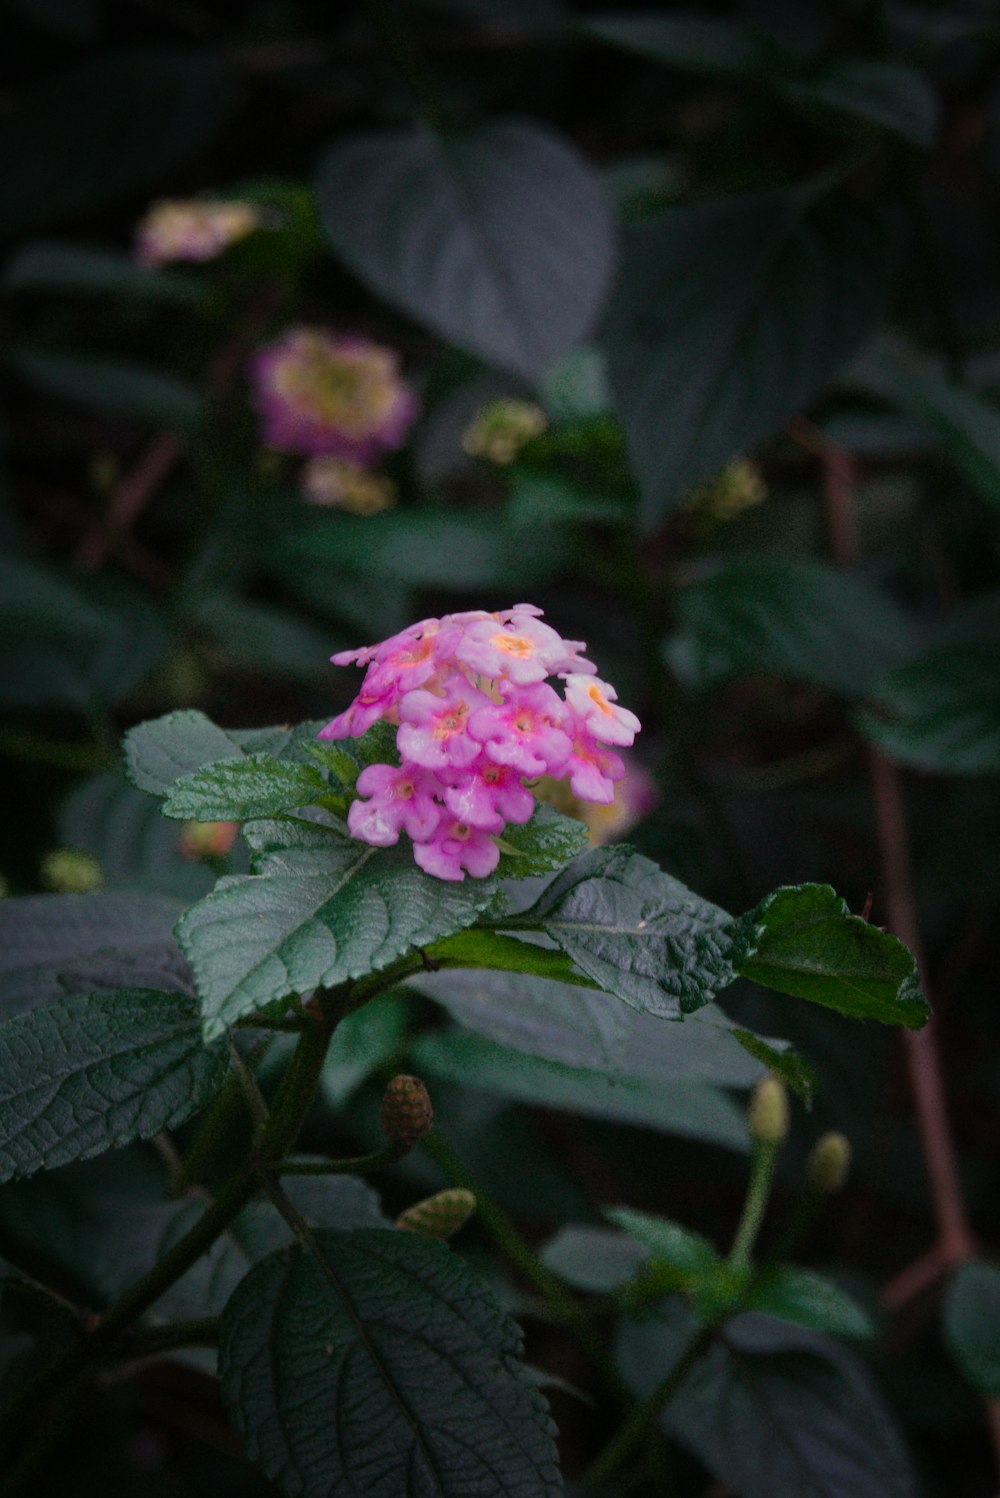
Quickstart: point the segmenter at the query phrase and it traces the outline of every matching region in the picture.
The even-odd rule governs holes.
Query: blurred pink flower
[[[254,205],[246,202],[202,200],[164,200],[153,205],[137,229],[135,254],[139,264],[153,266],[178,261],[207,261],[218,257],[232,244],[246,236],[261,224],[261,215]]]
[[[295,327],[255,353],[250,368],[256,407],[262,418],[264,443],[285,452],[330,455],[361,465],[373,462],[383,451],[400,447],[419,412],[418,400],[399,372],[399,355],[358,335],[335,335],[319,328]]]

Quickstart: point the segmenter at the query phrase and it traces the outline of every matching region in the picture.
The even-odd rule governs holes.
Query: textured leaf
[[[578,820],[563,815],[544,803],[538,803],[529,822],[525,824],[508,824],[501,835],[501,860],[497,870],[498,877],[517,878],[539,876],[560,868],[584,849],[588,842],[588,829]]]
[[[172,953],[179,962],[181,957],[171,932],[181,908],[176,900],[153,895],[98,891],[81,895],[40,895],[0,901],[0,1014],[9,1014],[66,992],[60,976],[83,964],[107,960],[125,964],[134,961],[168,961]]]
[[[195,971],[202,1000],[206,1038],[212,1038],[235,1020],[286,996],[360,977],[381,968],[412,947],[423,945],[470,924],[492,899],[496,888],[489,879],[449,883],[427,876],[414,865],[410,848],[380,849],[322,832],[323,846],[278,850],[257,856],[258,875],[221,880],[215,891],[186,913],[177,927],[178,938]]]
[[[694,1453],[715,1476],[743,1498],[915,1498],[916,1488],[906,1453],[889,1412],[863,1366],[840,1347],[807,1330],[756,1315],[737,1316],[705,1356],[691,1370],[659,1418],[666,1432]],[[676,1362],[696,1328],[691,1316],[672,1301],[659,1319],[624,1326],[619,1338],[618,1357],[625,1378],[640,1398],[649,1395]]]
[[[707,578],[680,590],[678,601],[679,636],[672,644],[673,663],[697,686],[713,685],[734,675],[763,672],[821,685],[854,696],[862,694],[876,675],[906,659],[917,645],[916,631],[902,610],[882,591],[866,579],[810,559],[777,557],[740,558],[727,563]]]
[[[237,741],[198,710],[181,710],[140,724],[126,733],[124,743],[125,763],[128,777],[138,789],[160,796],[166,795],[178,779],[217,761],[242,758],[245,752]]]
[[[240,821],[271,816],[312,802],[328,788],[319,769],[308,765],[284,762],[265,755],[248,755],[243,759],[210,765],[183,777],[174,783],[163,805],[163,815],[176,819],[205,821],[224,820]]]
[[[711,477],[731,458],[780,431],[790,418],[812,402],[879,319],[884,299],[885,257],[879,226],[855,202],[776,190],[674,208],[633,232],[608,316],[605,340],[611,385],[642,492],[642,517],[647,530],[655,529],[692,487]]]
[[[647,859],[624,847],[594,849],[582,855],[551,882],[533,908],[519,922],[545,931],[596,984],[641,1011],[669,1018],[696,1009],[708,1001],[735,976],[726,958],[724,929],[730,918],[717,907],[698,897]]]
[[[338,256],[375,291],[461,347],[523,375],[537,375],[584,340],[601,306],[612,268],[614,244],[611,217],[599,181],[568,141],[540,124],[509,120],[495,122],[473,133],[439,136],[423,129],[363,135],[334,146],[323,159],[319,174],[320,202],[327,231]]]
[[[968,1381],[976,1390],[991,1399],[1000,1398],[1000,1268],[981,1262],[970,1262],[958,1268],[949,1282],[944,1311],[944,1328],[949,1348]]]
[[[609,1075],[606,1071],[570,1066],[519,1053],[472,1034],[455,1030],[435,1032],[421,1037],[409,1050],[409,1064],[424,1078],[438,1078],[517,1101],[620,1123],[634,1124],[670,1134],[706,1141],[742,1153],[749,1150],[743,1112],[724,1092],[703,1082],[674,1077],[658,1078]]]
[[[865,736],[893,760],[925,770],[944,774],[973,775],[1000,773],[1000,658],[996,643],[958,643],[937,645],[877,680],[869,693],[870,708],[857,714],[856,722]]]
[[[915,960],[900,940],[850,913],[845,903],[829,885],[808,885],[782,887],[769,895],[734,927],[732,960],[735,967],[754,982],[833,1008],[848,1016],[920,1028],[929,1017],[929,1007],[921,991]]]
[[[812,1271],[789,1266],[779,1266],[769,1272],[754,1294],[752,1304],[754,1310],[832,1336],[854,1339],[869,1338],[874,1335],[874,1328],[869,1316],[853,1298],[828,1279]]]
[[[42,84],[25,93],[0,127],[0,177],[4,188],[0,205],[0,234],[20,233],[64,219],[152,185],[204,146],[225,122],[234,101],[233,85],[221,56],[205,49],[136,47],[97,55],[51,72]]]
[[[246,1276],[224,1312],[220,1361],[223,1396],[251,1457],[290,1494],[326,1498],[334,1492],[346,1498],[470,1498],[555,1498],[561,1491],[551,1425],[541,1398],[517,1361],[521,1337],[482,1283],[447,1247],[412,1233],[365,1232],[318,1235],[319,1256],[299,1246],[265,1259]]]
[[[57,1001],[12,1018],[0,1030],[0,1181],[90,1156],[180,1124],[221,1085],[229,1061],[225,1046],[204,1047],[192,1000],[183,996],[146,990],[122,990]]]

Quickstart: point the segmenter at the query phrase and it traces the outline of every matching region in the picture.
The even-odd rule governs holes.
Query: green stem
[[[628,1392],[602,1340],[595,1330],[586,1311],[577,1303],[554,1273],[548,1269],[523,1237],[507,1214],[469,1173],[459,1158],[435,1128],[423,1141],[429,1152],[454,1184],[470,1190],[476,1198],[476,1217],[497,1246],[541,1295],[559,1321],[569,1328],[603,1380],[609,1392],[619,1404],[628,1405]]]
[[[138,1331],[130,1335],[122,1343],[119,1350],[121,1356],[132,1361],[155,1357],[180,1348],[192,1346],[218,1346],[221,1323],[220,1317],[206,1317]]]
[[[694,1365],[712,1345],[717,1329],[713,1324],[701,1328],[693,1335],[678,1361],[649,1397],[634,1409],[627,1421],[622,1425],[615,1436],[583,1476],[581,1484],[585,1487],[600,1487],[644,1440],[653,1423],[683,1382]]]
[[[756,1140],[753,1149],[750,1180],[742,1213],[728,1258],[732,1266],[747,1267],[767,1208],[773,1181],[774,1169],[779,1146],[775,1142]]]
[[[291,1175],[323,1175],[362,1174],[372,1171],[384,1169],[398,1162],[402,1157],[398,1148],[387,1147],[364,1156],[339,1160],[311,1161],[286,1160],[278,1166],[277,1172],[280,1176]]]

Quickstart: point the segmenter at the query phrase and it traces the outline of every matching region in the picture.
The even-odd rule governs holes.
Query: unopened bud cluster
[[[426,872],[446,881],[488,876],[500,860],[495,836],[509,823],[527,823],[536,805],[525,778],[567,776],[575,797],[608,805],[626,768],[612,746],[630,746],[640,725],[634,714],[617,704],[615,689],[595,676],[596,667],[581,654],[584,643],[565,640],[541,620],[541,610],[527,603],[494,614],[479,610],[426,619],[383,642],[333,656],[333,663],[368,667],[359,693],[350,706],[319,733],[322,740],[361,736],[379,719],[397,726],[398,765],[374,764],[362,770],[347,821],[352,836],[378,846],[391,845],[404,830],[413,842],[415,862]],[[547,682],[551,675],[563,680],[563,696]]]
[[[396,1227],[428,1237],[443,1240],[449,1239],[465,1225],[476,1209],[476,1198],[472,1192],[464,1188],[455,1187],[444,1190],[415,1204],[403,1212],[396,1221]]]
[[[389,1144],[402,1155],[413,1149],[427,1134],[433,1125],[433,1111],[429,1096],[422,1080],[410,1075],[399,1074],[390,1081],[383,1096],[380,1115],[381,1126]]]

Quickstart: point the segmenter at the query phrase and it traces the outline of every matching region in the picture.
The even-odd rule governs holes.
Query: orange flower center
[[[509,634],[504,630],[491,637],[490,643],[503,652],[522,659],[530,657],[535,651],[535,642],[528,637]]]
[[[613,709],[607,699],[601,691],[596,685],[591,685],[586,692],[589,697],[603,714],[610,717],[613,716]]]

